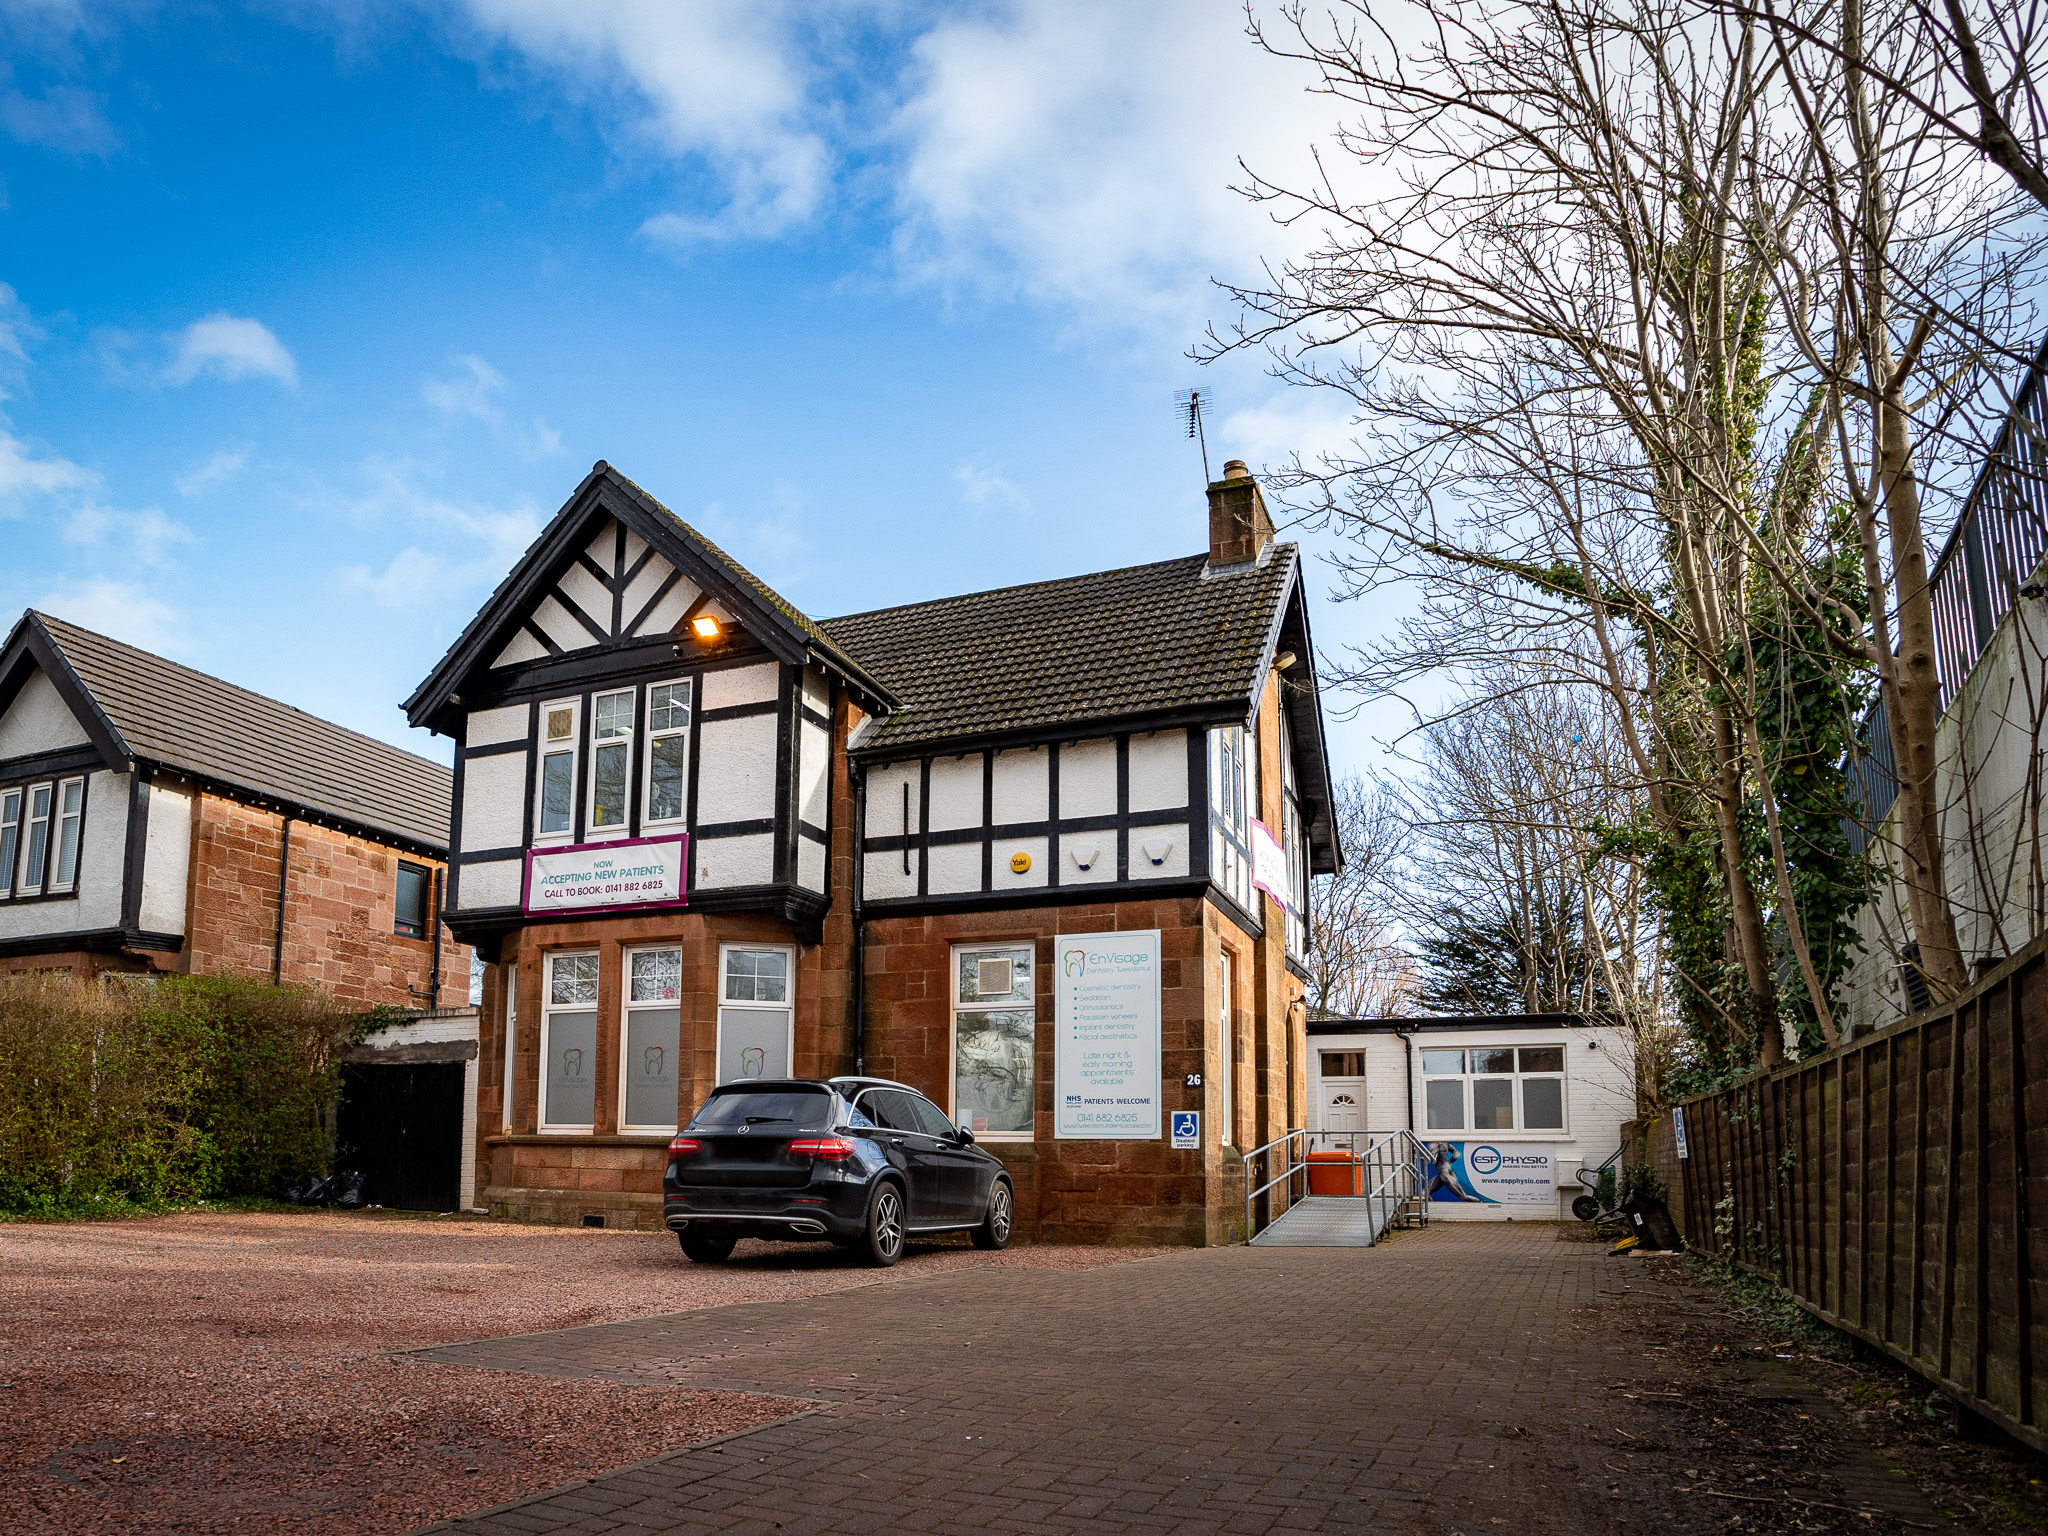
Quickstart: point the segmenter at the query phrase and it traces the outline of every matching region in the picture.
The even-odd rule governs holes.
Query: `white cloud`
[[[1020,512],[1028,512],[1032,506],[1029,497],[1006,479],[991,471],[964,461],[955,466],[954,477],[961,489],[962,500],[975,507],[1007,507]]]
[[[250,450],[245,447],[219,449],[174,481],[175,487],[181,496],[191,497],[212,486],[232,480],[246,467],[250,457]]]
[[[669,0],[585,0],[570,6],[551,0],[467,0],[466,14],[483,39],[509,46],[550,72],[573,97],[590,102],[611,120],[617,144],[685,161],[707,181],[711,211],[666,212],[647,220],[642,232],[652,242],[671,249],[711,238],[776,234],[811,217],[830,181],[833,152],[810,120],[818,111],[809,93],[815,66],[815,41],[799,31],[811,21],[805,8],[785,3],[673,3]]]
[[[485,360],[473,354],[464,354],[454,359],[458,370],[453,377],[442,379],[429,377],[423,381],[421,393],[426,403],[449,415],[468,416],[495,426],[503,420],[503,412],[495,402],[507,389],[506,379]]]
[[[394,608],[408,607],[444,594],[462,583],[452,578],[446,562],[416,547],[409,546],[393,556],[381,573],[372,572],[366,565],[345,567],[340,574],[344,584],[369,594],[384,606]]]
[[[297,383],[296,361],[275,334],[257,320],[216,312],[190,324],[182,331],[165,337],[174,354],[164,372],[166,382],[181,386],[204,374],[231,380],[252,377],[270,377],[295,390]]]
[[[32,606],[83,627],[157,653],[174,653],[190,649],[183,616],[141,584],[97,577],[63,580],[33,601]]]
[[[161,509],[153,506],[131,512],[87,500],[69,508],[63,515],[60,532],[67,543],[79,545],[99,545],[114,541],[127,554],[156,569],[170,564],[170,546],[197,542],[190,529],[168,517]]]
[[[59,495],[64,492],[86,489],[97,482],[93,473],[66,459],[54,456],[42,457],[20,439],[0,428],[0,515],[16,512],[30,497]]]
[[[90,156],[105,157],[120,147],[121,137],[105,116],[101,95],[73,87],[52,86],[40,98],[10,89],[0,93],[0,127],[20,142],[78,157]]]
[[[429,488],[432,472],[412,460],[372,460],[363,467],[372,484],[369,493],[341,504],[340,512],[353,521],[372,527],[391,524],[401,527],[416,541],[389,557],[380,572],[364,562],[343,567],[337,573],[342,582],[395,607],[430,596],[441,598],[496,581],[536,538],[545,520],[539,509],[524,501],[510,508],[446,499]],[[417,540],[423,529],[439,529],[454,544],[453,551],[439,553],[421,548]]]

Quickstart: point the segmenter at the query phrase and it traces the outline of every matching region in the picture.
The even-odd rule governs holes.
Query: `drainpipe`
[[[855,1076],[864,1075],[865,995],[865,926],[862,908],[866,790],[864,768],[849,758],[849,771],[854,791],[852,899],[853,939],[852,972],[853,1041]]]
[[[433,895],[433,956],[430,977],[430,1009],[438,1011],[442,972],[442,949],[443,871],[437,869],[434,874]]]
[[[1397,1036],[1403,1040],[1404,1048],[1405,1082],[1408,1128],[1411,1135],[1415,1135],[1418,1129],[1415,1124],[1413,1084],[1413,1043],[1411,1034],[1396,1031]]]
[[[282,821],[279,880],[278,885],[278,906],[274,944],[273,985],[281,985],[282,953],[285,933],[288,869],[289,863],[291,816],[285,816]]]

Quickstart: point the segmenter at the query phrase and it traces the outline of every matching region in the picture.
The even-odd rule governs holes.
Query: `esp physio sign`
[[[1052,943],[1055,990],[1055,1135],[1063,1139],[1156,1139],[1162,1134],[1160,933],[1152,931],[1057,936]]]
[[[527,916],[686,905],[687,836],[678,836],[614,841],[527,852],[521,907]]]
[[[1432,1204],[1504,1205],[1509,1204],[1554,1205],[1556,1196],[1554,1146],[1544,1144],[1457,1142],[1432,1142],[1425,1145],[1421,1171]]]

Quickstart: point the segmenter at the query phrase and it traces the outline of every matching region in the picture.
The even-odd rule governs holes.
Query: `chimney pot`
[[[1233,458],[1224,465],[1224,478],[1208,487],[1210,542],[1208,564],[1211,569],[1246,565],[1258,560],[1274,537],[1274,528],[1258,485],[1244,461]]]

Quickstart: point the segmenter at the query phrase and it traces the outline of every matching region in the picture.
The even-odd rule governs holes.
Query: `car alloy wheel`
[[[989,1202],[983,1223],[972,1231],[971,1238],[975,1246],[987,1250],[996,1250],[1006,1247],[1011,1235],[1014,1217],[1012,1192],[1007,1181],[998,1178],[992,1186]]]
[[[904,1243],[903,1210],[901,1196],[893,1183],[884,1183],[878,1186],[870,1201],[867,1224],[866,1259],[878,1268],[893,1265],[901,1255]]]

